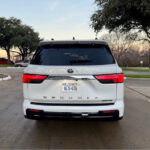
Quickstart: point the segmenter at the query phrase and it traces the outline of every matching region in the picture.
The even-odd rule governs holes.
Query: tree
[[[126,53],[132,46],[134,42],[126,37],[128,37],[129,36],[125,34],[125,35],[117,31],[114,32],[102,35],[101,38],[107,41],[110,47],[113,52],[113,53],[115,56],[115,57],[119,63],[121,65],[122,65],[121,62],[122,62],[121,60],[122,58]]]
[[[17,53],[22,57],[22,60],[24,60],[26,56],[30,54],[34,51],[35,51],[40,41],[39,34],[32,29],[32,27],[25,25],[22,24],[21,20],[12,17],[8,19],[4,18],[0,18],[0,47],[7,52],[8,61],[10,61],[10,54],[12,47],[18,47],[19,51],[14,51]]]
[[[41,39],[39,38],[39,34],[32,29],[32,27],[25,25],[22,25],[18,26],[16,31],[16,35],[13,39],[14,46],[17,47],[18,47],[19,51],[12,51],[18,53],[18,55],[22,57],[22,60],[24,60],[28,55],[33,53],[36,49]]]
[[[111,32],[111,31],[118,30],[121,32],[127,33],[131,31],[132,34],[129,36],[133,39],[135,39],[147,41],[150,43],[150,0],[95,0],[96,3],[98,7],[98,10],[92,15],[91,19],[92,23],[91,25],[92,27],[97,33],[105,27],[106,28]],[[141,35],[143,36],[138,36]]]
[[[2,18],[0,18],[0,47],[4,50],[5,50],[7,54],[8,60],[10,63],[10,51],[14,44],[13,41],[13,39],[15,35],[16,31],[15,30],[21,23],[22,22],[18,19],[11,17],[10,19]]]

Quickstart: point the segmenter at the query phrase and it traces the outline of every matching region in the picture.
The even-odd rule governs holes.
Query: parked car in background
[[[7,59],[3,58],[0,58],[0,64],[7,64]]]
[[[30,62],[30,60],[25,60],[23,61],[16,61],[15,63],[15,67],[27,67]]]
[[[90,40],[78,41],[74,40],[72,41],[57,41],[41,42],[40,46],[35,54],[32,59],[31,63],[24,71],[23,77],[24,101],[23,108],[25,117],[30,119],[51,118],[78,118],[89,119],[112,118],[118,120],[122,119],[124,112],[124,76],[121,69],[118,65],[113,56],[108,45],[105,41],[95,40]]]
[[[8,61],[8,59],[2,58],[0,58],[0,64],[3,65],[10,64],[14,64],[14,62],[12,61]]]

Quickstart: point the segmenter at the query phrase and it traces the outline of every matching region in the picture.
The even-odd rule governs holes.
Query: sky
[[[0,5],[0,16],[8,18],[13,16],[14,17],[21,19],[23,23],[32,26],[35,30],[36,31],[40,33],[40,37],[45,39],[46,40],[53,38],[57,40],[66,39],[70,39],[74,36],[78,39],[91,39],[95,38],[95,34],[91,28],[90,27],[90,17],[96,8],[96,5],[94,4],[94,0],[1,0]]]
[[[94,4],[94,0],[1,0],[0,5],[0,17],[4,17],[8,18],[11,17],[15,17],[22,20],[23,24],[26,24],[32,26],[36,32],[39,32],[41,38],[45,40],[50,40],[52,37],[56,40],[68,40],[73,38],[74,37],[77,39],[93,39],[95,38],[95,34],[91,28],[90,25],[90,17],[96,9],[96,5]],[[5,51],[0,51],[0,57],[2,56],[6,56]]]

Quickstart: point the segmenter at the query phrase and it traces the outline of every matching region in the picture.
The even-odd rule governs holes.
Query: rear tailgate
[[[45,75],[48,77],[41,83],[36,84],[34,83],[29,83],[28,86],[28,95],[29,99],[33,102],[46,103],[67,103],[65,104],[76,103],[82,104],[91,103],[114,103],[116,99],[116,94],[117,84],[113,83],[107,84],[100,83],[95,77],[95,75],[104,75],[117,74],[116,69],[117,65],[115,64],[111,64],[113,65],[85,66],[70,66],[72,67],[66,66],[67,67],[61,66],[57,66],[51,67],[49,66],[31,65],[26,69],[25,73],[28,74]],[[74,73],[68,73],[68,69],[72,69]]]

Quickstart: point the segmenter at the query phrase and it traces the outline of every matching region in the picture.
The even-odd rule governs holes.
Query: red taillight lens
[[[35,75],[27,74],[23,74],[22,81],[24,83],[42,83],[47,77],[48,76],[42,75]]]
[[[117,77],[117,83],[123,83],[124,81],[124,74],[118,74]]]
[[[95,76],[97,80],[98,79],[101,83],[107,84],[112,83],[123,83],[124,81],[124,75],[122,74],[117,74],[113,75],[101,75]]]

